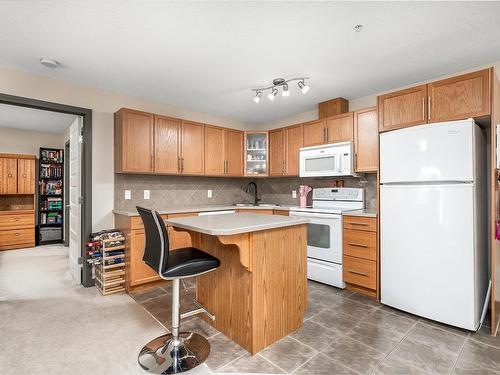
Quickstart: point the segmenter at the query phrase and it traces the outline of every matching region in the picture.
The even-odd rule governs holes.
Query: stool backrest
[[[147,209],[137,206],[136,208],[142,219],[145,231],[145,245],[143,261],[161,275],[167,268],[169,253],[169,241],[167,231],[163,220],[157,211]]]

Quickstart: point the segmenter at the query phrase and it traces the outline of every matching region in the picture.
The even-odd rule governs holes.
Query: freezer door
[[[475,330],[478,326],[479,318],[475,312],[474,245],[474,207],[473,200],[474,188],[473,184],[449,184],[445,185],[413,185],[407,186],[393,185],[381,187],[381,303],[427,318],[466,329]]]
[[[473,131],[475,124],[472,119],[460,121],[446,122],[418,126],[380,134],[380,155],[381,183],[404,182],[451,181],[474,181],[473,156]]]

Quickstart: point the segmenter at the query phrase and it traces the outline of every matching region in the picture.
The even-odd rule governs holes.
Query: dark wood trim
[[[82,232],[81,255],[83,261],[82,274],[82,286],[89,287],[94,285],[92,277],[92,269],[86,258],[86,241],[89,237],[92,231],[92,110],[90,109],[45,101],[35,99],[4,94],[0,93],[0,103],[56,112],[82,116],[83,120],[82,171],[81,182],[83,202],[82,205],[81,228]]]

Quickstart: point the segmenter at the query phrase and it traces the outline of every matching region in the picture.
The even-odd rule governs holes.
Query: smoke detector
[[[60,63],[57,61],[53,59],[44,58],[40,58],[40,63],[45,67],[54,69],[59,67]]]

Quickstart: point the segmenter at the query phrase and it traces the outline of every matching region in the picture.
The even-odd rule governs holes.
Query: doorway
[[[68,230],[64,230],[64,243],[68,244],[70,248],[69,264],[68,268],[72,274],[73,278],[86,287],[93,286],[91,265],[86,261],[85,240],[90,235],[92,228],[92,111],[88,109],[10,95],[0,94],[0,104],[20,107],[76,116],[74,127],[68,133],[73,135],[73,142],[69,141],[70,148],[69,153],[64,152],[69,169],[67,174],[69,178],[68,184],[64,183],[65,186],[69,186],[72,193],[65,197],[62,212],[66,213],[66,205],[69,205],[69,214],[65,218],[71,218],[73,213],[73,220],[66,220],[69,225]],[[60,148],[66,151],[64,142]],[[72,143],[74,151],[73,156],[71,148]],[[70,166],[73,160],[73,167]]]

